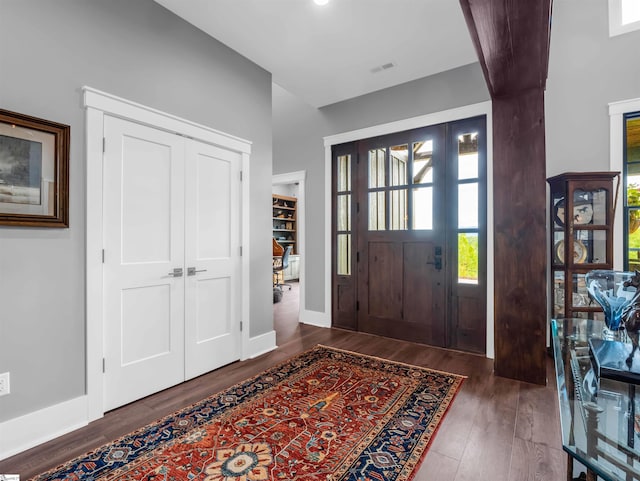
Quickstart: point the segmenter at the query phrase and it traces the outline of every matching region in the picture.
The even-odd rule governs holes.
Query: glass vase
[[[624,317],[640,296],[640,290],[633,285],[638,279],[635,272],[608,270],[594,270],[587,273],[585,277],[587,287],[590,297],[596,301],[603,309],[607,333],[603,332],[603,339],[605,336],[617,338],[625,336],[623,323]]]

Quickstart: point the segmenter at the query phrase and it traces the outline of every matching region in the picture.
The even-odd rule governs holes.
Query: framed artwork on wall
[[[54,122],[0,109],[0,225],[46,227],[68,227],[70,126]]]

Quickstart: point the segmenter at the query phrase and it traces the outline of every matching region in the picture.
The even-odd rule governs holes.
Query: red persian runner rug
[[[252,481],[275,480],[332,481],[345,480],[372,481],[411,480],[464,377],[321,346],[308,351],[245,381],[40,476],[35,480],[109,480],[130,481],[155,480]]]

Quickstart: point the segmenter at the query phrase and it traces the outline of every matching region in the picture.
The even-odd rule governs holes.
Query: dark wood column
[[[495,373],[501,376],[539,384],[546,384],[545,360],[547,312],[546,237],[546,177],[544,95],[548,64],[551,0],[460,0],[467,24],[478,55],[493,102],[493,168],[495,304]]]
[[[546,266],[546,192],[543,91],[539,89],[531,89],[513,97],[493,99],[494,210],[495,332],[495,374],[502,376],[545,385],[546,379],[545,359],[546,353],[547,293]]]

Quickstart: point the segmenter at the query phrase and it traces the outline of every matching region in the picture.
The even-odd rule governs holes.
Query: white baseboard
[[[327,313],[316,311],[306,310],[302,310],[299,319],[301,323],[312,325],[319,327],[327,328],[331,327],[331,318]]]
[[[7,458],[72,431],[87,425],[87,396],[82,396],[0,423],[0,460]]]
[[[258,336],[252,337],[249,339],[248,354],[247,358],[254,358],[271,351],[277,349],[276,340],[276,332],[273,330]]]

